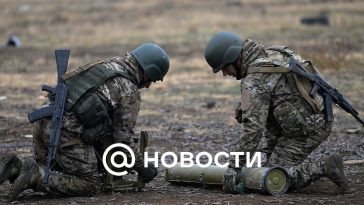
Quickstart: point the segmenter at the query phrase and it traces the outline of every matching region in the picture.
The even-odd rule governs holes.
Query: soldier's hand
[[[144,167],[135,169],[138,172],[138,176],[142,179],[144,183],[147,183],[151,181],[157,176],[158,172],[156,168],[153,163],[149,162],[147,168]]]
[[[225,193],[232,194],[240,194],[244,192],[244,187],[242,182],[240,182],[238,177],[239,173],[233,168],[229,168],[225,171],[224,175],[223,186],[223,190]]]
[[[235,119],[240,123],[242,123],[242,113],[241,104],[239,101],[239,103],[235,110]]]

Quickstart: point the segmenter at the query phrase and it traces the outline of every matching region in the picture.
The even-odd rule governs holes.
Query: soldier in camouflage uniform
[[[243,42],[239,36],[229,32],[219,32],[209,41],[205,51],[206,60],[216,74],[221,70],[224,76],[232,76],[241,81],[241,102],[236,110],[236,118],[242,125],[242,133],[239,146],[235,150],[243,152],[250,152],[261,151],[267,153],[267,161],[264,166],[282,166],[287,168],[291,178],[290,189],[299,189],[308,185],[313,181],[323,176],[327,176],[345,192],[349,190],[348,183],[343,171],[343,163],[341,157],[336,154],[327,157],[323,160],[312,163],[303,163],[309,154],[329,136],[332,128],[332,123],[326,121],[323,112],[323,98],[318,94],[311,98],[307,93],[312,87],[311,83],[288,72],[289,60],[292,57],[303,64],[308,71],[317,72],[310,61],[306,61],[294,52],[284,46],[274,46],[266,49],[262,44],[249,39]],[[236,170],[229,169],[226,174],[225,191],[234,193],[234,185],[229,184],[229,176],[236,175]],[[267,146],[260,150],[258,146],[263,136],[267,139]],[[244,165],[246,160],[241,158],[240,165]],[[236,164],[231,160],[231,166]]]
[[[49,140],[51,133],[51,118],[44,118],[36,122],[34,133],[34,147],[35,161],[30,159],[20,160],[15,154],[3,155],[0,178],[0,184],[7,180],[14,183],[11,195],[11,200],[15,200],[18,194],[24,190],[31,188],[36,190],[64,196],[89,196],[101,190],[101,181],[99,176],[98,161],[107,147],[114,143],[124,143],[133,149],[136,159],[133,169],[137,171],[142,180],[146,183],[150,181],[158,174],[155,167],[144,168],[143,157],[137,152],[133,132],[140,106],[141,98],[138,89],[147,88],[154,82],[162,80],[169,68],[169,59],[164,50],[156,44],[144,44],[122,57],[115,57],[109,60],[93,62],[63,76],[65,82],[69,89],[64,117],[64,125],[62,129],[59,145],[54,162],[51,167],[52,171],[49,180],[48,188],[42,186],[42,181],[47,160]]]

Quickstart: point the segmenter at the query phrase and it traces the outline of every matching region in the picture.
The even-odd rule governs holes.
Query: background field
[[[239,82],[229,78],[223,78],[221,74],[213,75],[203,58],[203,50],[209,38],[215,33],[222,30],[234,31],[245,38],[249,37],[263,42],[267,46],[281,44],[289,46],[319,67],[326,79],[350,99],[360,113],[364,116],[364,105],[362,97],[364,93],[364,2],[359,0],[274,0],[270,1],[258,0],[195,1],[191,0],[172,1],[152,0],[139,1],[125,0],[72,1],[68,0],[50,1],[32,0],[24,1],[16,0],[10,1],[0,0],[0,41],[5,43],[10,35],[17,34],[22,43],[21,48],[4,48],[0,50],[0,152],[15,151],[23,157],[32,156],[32,139],[24,137],[31,134],[31,126],[26,119],[27,113],[39,107],[44,100],[40,87],[43,83],[54,84],[56,78],[55,71],[54,48],[71,48],[70,70],[94,60],[120,55],[143,43],[154,42],[165,48],[171,59],[171,68],[164,82],[154,84],[150,89],[141,91],[143,101],[136,130],[149,130],[151,135],[151,144],[148,151],[178,151],[208,152],[229,151],[237,143],[240,127],[234,119],[234,109],[240,98]],[[149,184],[143,193],[119,193],[109,196],[102,194],[89,198],[43,199],[39,193],[29,193],[21,196],[18,203],[51,204],[98,204],[142,203],[193,204],[321,204],[360,204],[364,190],[364,173],[362,165],[345,166],[346,172],[357,193],[346,195],[335,195],[335,185],[324,179],[301,191],[287,194],[282,197],[271,197],[258,194],[230,195],[223,194],[219,189],[209,190],[193,187],[175,187],[164,181],[164,168],[159,169],[160,173],[155,181]],[[335,107],[334,112],[336,119],[332,134],[327,141],[312,154],[310,160],[321,159],[324,155],[335,151],[342,154],[345,160],[364,158],[364,130],[350,115]],[[307,16],[315,16],[325,12],[330,18],[330,26],[309,26],[300,24],[300,18]],[[9,184],[0,185],[0,202],[5,202]]]

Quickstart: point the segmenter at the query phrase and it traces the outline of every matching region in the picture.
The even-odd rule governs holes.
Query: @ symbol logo
[[[125,170],[121,172],[116,172],[111,169],[110,168],[107,163],[106,158],[109,152],[114,148],[123,148],[127,150],[130,154],[131,158],[131,163],[128,163],[127,161],[127,157],[125,153],[121,151],[116,151],[111,155],[110,159],[112,166],[114,166],[116,168],[121,168],[125,167],[127,168],[131,168],[134,166],[135,162],[135,155],[132,149],[128,146],[124,144],[120,143],[115,143],[110,146],[105,150],[102,160],[104,168],[111,174],[117,176],[122,176],[127,174],[128,172]],[[122,163],[119,164],[115,162],[115,157],[117,156],[119,155],[123,158]]]

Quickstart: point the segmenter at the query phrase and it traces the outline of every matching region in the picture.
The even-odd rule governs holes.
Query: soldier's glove
[[[239,103],[235,110],[235,119],[240,123],[242,123],[242,113],[241,104],[239,101]]]
[[[137,168],[136,171],[138,172],[138,176],[142,179],[144,183],[147,183],[151,181],[156,177],[158,172],[156,168],[153,163],[149,162],[147,168],[143,167],[141,168]]]
[[[223,181],[223,190],[225,193],[232,194],[239,194],[244,192],[244,187],[242,181],[241,183],[238,176],[238,172],[235,169],[231,168],[230,168],[225,171]]]

